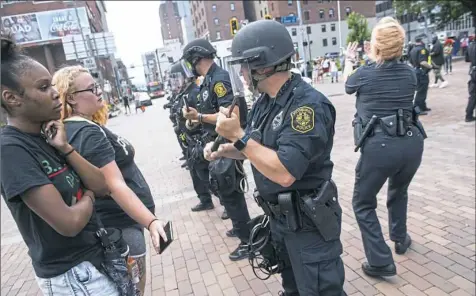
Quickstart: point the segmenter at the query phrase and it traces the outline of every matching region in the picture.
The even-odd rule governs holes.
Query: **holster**
[[[302,228],[302,219],[301,212],[299,208],[299,204],[296,200],[296,196],[291,192],[283,193],[278,195],[278,202],[280,209],[281,213],[286,217],[287,223],[289,230],[295,232]]]
[[[256,190],[253,193],[253,195],[254,199],[259,206],[263,209],[263,211],[267,216],[275,218],[273,217],[275,217],[274,213],[267,202],[263,199],[258,190],[254,189]]]
[[[380,120],[380,125],[385,134],[389,135],[387,136],[396,137],[397,135],[397,115],[389,115],[391,116],[381,117]]]
[[[413,122],[418,129],[422,135],[425,140],[427,137],[427,135],[423,126],[420,120],[419,121],[420,108],[417,106],[416,105],[413,109]]]
[[[342,210],[338,202],[338,194],[336,185],[331,179],[323,184],[316,195],[308,195],[300,197],[302,204],[302,209],[307,216],[311,219],[325,241],[330,241],[339,239],[341,231]]]
[[[236,166],[235,161],[237,160],[226,158],[220,158],[209,163],[209,169],[210,175],[209,180],[212,187],[214,187],[221,197],[226,196],[231,194],[238,189],[238,185],[236,173]]]
[[[353,129],[354,143],[355,147],[357,145],[360,138],[363,132],[363,127],[361,119],[357,117],[358,118],[354,118],[354,119],[352,122]]]

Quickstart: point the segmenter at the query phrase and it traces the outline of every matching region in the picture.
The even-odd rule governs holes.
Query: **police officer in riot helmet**
[[[229,107],[234,98],[232,91],[229,73],[214,62],[216,51],[209,41],[202,39],[195,39],[184,47],[182,60],[196,77],[203,75],[204,79],[200,87],[198,110],[194,108],[182,109],[185,118],[199,123],[203,131],[203,146],[217,137],[215,126],[220,107]],[[247,243],[249,238],[249,224],[250,218],[244,194],[247,186],[245,174],[242,161],[230,161],[223,158],[210,163],[209,170],[209,179],[212,192],[218,196],[226,211],[223,219],[230,218],[234,227],[225,234],[230,237],[238,237],[241,241],[239,245],[229,256],[232,261],[244,259],[248,257]],[[234,114],[240,118],[242,125],[246,125],[247,108],[244,96],[238,98],[237,108],[234,108]],[[213,204],[211,198],[201,198],[199,204],[191,210],[195,211],[213,209]]]
[[[433,67],[428,63],[428,58],[429,54],[428,50],[423,42],[421,37],[415,38],[415,44],[412,49],[410,53],[410,61],[415,70],[417,81],[417,87],[414,99],[414,106],[419,108],[420,112],[419,115],[427,115],[431,109],[427,107],[426,102],[429,84],[429,74],[428,74]]]
[[[222,144],[216,152],[211,152],[211,144],[206,144],[205,157],[210,160],[221,156],[238,159],[247,158],[251,163],[257,190],[253,196],[270,220],[271,236],[278,257],[282,264],[281,272],[284,295],[344,295],[344,267],[341,259],[342,247],[340,239],[342,211],[338,201],[337,188],[331,179],[333,164],[330,158],[333,143],[336,114],[333,105],[324,95],[302,80],[301,75],[294,75],[289,71],[292,67],[291,60],[295,53],[293,42],[285,26],[273,20],[260,20],[243,27],[235,36],[231,46],[232,55],[229,66],[235,93],[242,92],[239,76],[242,76],[251,91],[262,93],[250,112],[246,128],[242,129],[236,114],[227,119],[227,110],[222,107],[217,123],[216,131],[233,143]]]
[[[476,120],[474,114],[476,106],[476,40],[473,39],[468,47],[468,49],[465,54],[465,61],[470,63],[470,72],[469,70],[470,79],[468,82],[468,87],[469,97],[468,102],[465,113],[466,113],[465,120],[467,122],[471,122]]]
[[[368,66],[363,66],[352,72],[348,70],[351,66],[356,55],[357,44],[349,44],[346,55],[351,60],[346,60],[344,74],[346,94],[357,94],[356,108],[357,113],[353,122],[356,151],[361,150],[361,154],[355,170],[356,175],[352,202],[354,213],[360,229],[365,253],[368,261],[362,264],[363,272],[370,276],[391,276],[397,274],[391,250],[385,242],[376,212],[378,193],[388,179],[387,207],[390,238],[395,244],[395,253],[404,254],[411,244],[411,239],[407,232],[407,220],[408,188],[421,163],[426,134],[413,108],[413,99],[417,86],[417,78],[413,69],[408,65],[400,61],[405,38],[405,32],[401,25],[393,18],[385,17],[372,29],[371,56],[374,62]],[[425,50],[418,46],[418,52]]]

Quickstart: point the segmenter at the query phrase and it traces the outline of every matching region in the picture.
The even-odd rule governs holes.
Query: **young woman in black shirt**
[[[129,256],[135,259],[139,267],[139,279],[138,288],[143,292],[145,285],[145,262],[146,248],[143,230],[145,226],[149,230],[153,244],[158,252],[160,236],[167,240],[163,229],[164,223],[155,217],[155,205],[150,189],[141,172],[134,161],[135,150],[133,146],[124,138],[115,134],[105,127],[107,119],[107,107],[102,98],[102,91],[90,74],[88,70],[80,66],[69,66],[58,70],[53,77],[53,82],[63,104],[63,117],[69,143],[84,157],[103,172],[111,192],[109,196],[97,200],[96,207],[102,221],[106,227],[116,227],[122,230],[124,240],[128,243],[130,251]]]
[[[29,250],[38,284],[44,295],[71,295],[72,291],[76,291],[75,295],[118,295],[115,284],[104,274],[99,271],[103,256],[102,246],[95,234],[97,226],[92,216],[95,195],[104,195],[108,190],[103,174],[76,152],[68,142],[63,124],[59,120],[61,115],[62,105],[57,92],[52,86],[52,77],[46,68],[33,59],[18,52],[10,38],[1,36],[1,105],[7,115],[8,125],[2,128],[0,135],[1,151],[1,193]]]

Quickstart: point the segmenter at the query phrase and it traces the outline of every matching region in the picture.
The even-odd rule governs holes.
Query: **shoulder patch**
[[[296,131],[302,133],[306,133],[314,129],[314,111],[311,107],[305,106],[304,106],[297,109],[291,113],[291,127]]]
[[[426,53],[426,51],[427,50],[423,49],[419,52],[423,55],[427,54]]]
[[[218,98],[224,97],[226,95],[227,91],[227,90],[222,82],[218,82],[220,83],[215,84],[214,89],[214,91]]]

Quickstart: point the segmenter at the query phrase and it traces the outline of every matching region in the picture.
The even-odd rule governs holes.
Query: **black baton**
[[[211,149],[212,152],[218,151],[217,150],[219,146],[223,140],[223,137],[219,135],[218,136],[215,140]],[[238,101],[238,96],[235,96],[229,108],[229,112],[227,116],[229,119]]]
[[[354,152],[357,152],[362,145],[364,141],[369,135],[372,130],[373,125],[375,124],[378,118],[376,115],[373,115],[368,123],[365,128],[358,142],[356,148],[355,146]]]

